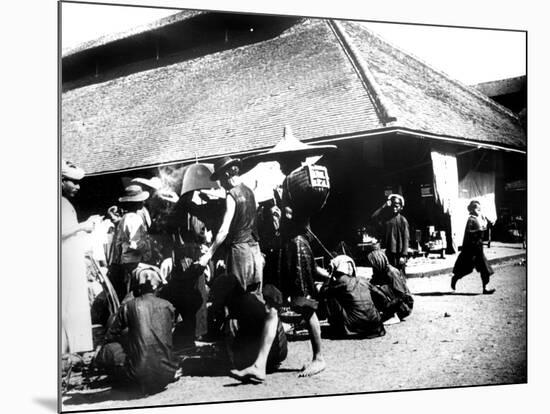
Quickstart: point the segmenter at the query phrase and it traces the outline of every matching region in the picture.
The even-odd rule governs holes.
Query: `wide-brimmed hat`
[[[290,157],[299,157],[303,159],[316,156],[321,156],[337,149],[336,145],[312,145],[301,142],[294,136],[290,127],[289,126],[285,126],[282,139],[272,148],[269,151],[248,157],[243,160],[244,171],[248,170],[255,166],[258,162],[280,161]]]
[[[226,156],[218,160],[214,164],[214,171],[209,178],[213,181],[219,180],[221,174],[225,171],[232,166],[241,164],[241,160],[238,158],[233,158]]]
[[[130,181],[130,185],[134,184],[138,184],[139,185],[143,188],[145,189],[149,189],[157,191],[162,188],[162,182],[160,178],[155,176],[149,179],[145,178],[137,177],[139,178],[134,178]]]
[[[119,198],[119,202],[140,202],[145,200],[149,198],[149,191],[143,191],[142,187],[138,185],[134,184],[129,186],[125,188],[125,195]]]
[[[70,180],[74,180],[77,181],[83,178],[85,174],[84,170],[78,167],[71,162],[70,161],[62,160],[61,167],[61,172],[62,178],[66,178]]]

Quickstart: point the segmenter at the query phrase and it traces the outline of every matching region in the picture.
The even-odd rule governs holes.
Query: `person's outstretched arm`
[[[203,267],[207,265],[212,258],[219,246],[224,242],[227,237],[231,223],[235,213],[236,203],[233,197],[228,194],[226,198],[226,210],[224,216],[223,221],[213,243],[205,254],[201,256],[199,260],[199,264]]]
[[[391,201],[387,200],[388,201],[385,201],[383,205],[380,207],[371,215],[371,219],[378,221],[381,219],[381,215],[384,209],[391,206]]]

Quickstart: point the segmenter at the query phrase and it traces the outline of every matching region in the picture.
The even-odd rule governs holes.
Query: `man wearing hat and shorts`
[[[62,328],[62,353],[70,352],[71,353],[84,352],[93,350],[91,315],[89,306],[88,291],[84,253],[84,247],[79,236],[81,232],[91,233],[94,228],[95,217],[91,217],[84,222],[78,223],[75,209],[69,200],[74,198],[80,188],[79,182],[84,176],[84,170],[63,159],[61,169],[61,189],[62,193],[61,204],[62,269],[62,280],[61,284],[62,292],[61,306]]]
[[[115,273],[117,277],[113,277],[112,282],[121,301],[130,290],[131,274],[140,262],[148,263],[151,258],[151,248],[148,237],[147,230],[147,225],[142,216],[138,213],[143,206],[143,202],[149,198],[149,192],[145,191],[138,185],[133,185],[126,187],[124,195],[119,200],[125,213],[118,224],[114,242],[113,265],[120,265],[123,271]]]
[[[225,242],[226,248],[226,263],[227,273],[237,278],[240,286],[240,291],[255,294],[263,303],[262,290],[263,266],[263,258],[260,250],[256,225],[256,204],[254,192],[240,181],[240,160],[227,157],[223,157],[214,164],[214,172],[211,177],[213,181],[218,180],[226,192],[226,209],[221,226],[211,247],[199,260],[200,266],[206,266],[220,245]],[[265,380],[267,359],[277,330],[278,319],[277,310],[266,305],[266,315],[258,357],[251,366],[239,371],[231,370],[231,376],[242,381],[253,381],[260,382]]]
[[[261,293],[263,259],[259,247],[256,223],[256,203],[253,191],[240,181],[240,160],[228,157],[224,157],[214,164],[214,172],[211,177],[212,180],[219,180],[221,185],[226,191],[226,209],[222,223],[213,243],[207,252],[198,260],[202,266],[206,266],[220,245],[225,242],[226,248],[226,259],[227,273],[235,275],[238,279],[244,291]]]

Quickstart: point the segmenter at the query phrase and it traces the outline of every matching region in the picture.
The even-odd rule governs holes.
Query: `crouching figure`
[[[387,256],[379,248],[368,254],[367,258],[373,269],[373,275],[371,281],[371,294],[374,302],[377,308],[380,312],[383,320],[386,325],[400,322],[410,315],[412,311],[414,300],[409,290],[403,273],[389,263]]]
[[[371,288],[368,280],[356,277],[356,268],[353,259],[348,256],[340,255],[331,260],[330,267],[330,279],[321,287],[321,298],[325,305],[328,321],[330,325],[332,335],[340,337],[356,336],[370,338],[381,336],[385,334],[381,316],[374,304],[371,295]]]
[[[213,281],[210,293],[211,305],[208,312],[217,320],[217,325],[221,323],[225,324],[226,341],[230,362],[233,368],[230,372],[230,376],[243,382],[258,383],[265,381],[267,373],[276,371],[287,356],[287,339],[281,323],[277,315],[279,306],[282,302],[282,294],[272,285],[265,285],[261,296],[255,293],[243,291],[237,277],[226,274],[218,277]]]
[[[114,382],[120,385],[130,385],[134,384],[140,387],[142,392],[148,394],[160,391],[168,384],[176,379],[179,373],[177,360],[172,352],[172,334],[174,326],[175,309],[169,302],[156,296],[155,291],[161,283],[160,270],[154,266],[140,264],[132,273],[134,287],[133,291],[134,297],[121,305],[108,328],[105,339],[105,343],[96,357],[96,363],[99,367],[103,367]]]

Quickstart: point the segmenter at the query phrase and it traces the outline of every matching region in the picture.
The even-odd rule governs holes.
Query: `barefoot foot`
[[[233,378],[238,380],[244,383],[261,383],[265,381],[266,377],[266,371],[254,366],[249,367],[241,370],[232,369],[228,375]]]
[[[400,318],[396,315],[394,314],[391,318],[383,322],[383,325],[386,326],[400,323],[401,322]]]
[[[310,363],[310,364],[303,367],[302,372],[297,376],[300,377],[309,377],[317,374],[321,372],[326,368],[326,364],[324,360],[324,359],[319,358],[314,360]]]

